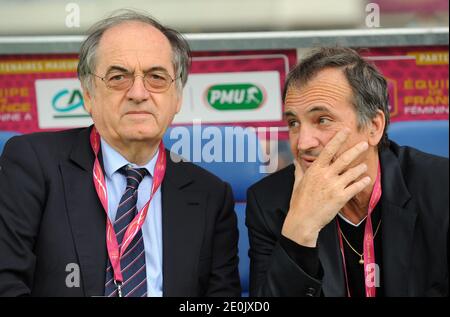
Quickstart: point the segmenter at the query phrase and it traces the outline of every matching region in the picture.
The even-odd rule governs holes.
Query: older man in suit
[[[240,296],[237,250],[238,233],[230,186],[204,170],[185,162],[174,163],[160,140],[181,106],[182,89],[187,80],[189,64],[189,47],[179,33],[160,24],[148,15],[127,11],[101,21],[94,26],[81,48],[78,75],[82,84],[85,106],[95,124],[88,128],[15,137],[8,142],[0,161],[0,296],[40,296]]]

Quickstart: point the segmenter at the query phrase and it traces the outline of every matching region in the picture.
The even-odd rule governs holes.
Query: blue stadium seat
[[[10,131],[0,131],[0,156],[3,150],[4,146],[8,140],[12,137],[16,135],[18,135],[21,133]]]
[[[184,157],[190,161],[204,168],[230,184],[233,190],[234,199],[239,202],[246,202],[246,192],[248,187],[259,180],[266,175],[259,170],[264,170],[263,163],[260,163],[259,157],[262,150],[256,134],[238,127],[212,126],[201,126],[201,134],[195,132],[193,126],[184,126],[182,127],[172,127],[168,129],[163,139],[165,146],[172,151]],[[199,149],[208,153],[211,151],[211,139],[220,139],[220,146],[217,147],[221,152],[219,156],[222,160],[221,162],[211,161],[212,162],[205,161],[202,152],[193,154],[193,149]],[[244,147],[236,152],[236,144],[238,139],[244,139]],[[189,142],[185,147],[188,152],[184,156],[181,148],[182,140]],[[209,135],[202,139],[201,136],[204,132]],[[230,152],[227,145],[233,149]],[[244,158],[238,162],[237,158]],[[248,140],[253,139],[255,144]],[[230,155],[228,161],[226,154]],[[230,129],[234,129],[231,135]],[[249,150],[254,152],[249,154]],[[196,140],[193,140],[195,135]]]
[[[405,145],[413,147],[425,152],[440,156],[449,157],[449,124],[448,120],[435,120],[433,121],[413,121],[395,122],[391,124],[388,130],[388,134],[389,138],[400,145]]]

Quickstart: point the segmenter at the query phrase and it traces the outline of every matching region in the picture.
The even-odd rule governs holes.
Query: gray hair
[[[340,47],[334,47],[332,48],[320,48],[313,50],[311,54],[300,62],[296,67],[289,72],[284,88],[283,97],[283,103],[285,101],[287,90],[295,86],[306,85],[320,71],[326,68],[341,68],[347,79],[353,93],[351,101],[355,109],[358,120],[358,128],[366,127],[371,120],[377,115],[377,111],[380,110],[385,114],[385,126],[379,146],[383,147],[388,145],[387,132],[386,134],[390,119],[390,115],[388,105],[389,100],[388,96],[387,83],[385,79],[375,66],[368,62],[353,49]]]
[[[125,22],[136,21],[151,25],[163,33],[169,41],[172,48],[172,63],[175,71],[176,87],[180,94],[187,81],[191,58],[190,57],[190,49],[188,43],[178,31],[162,25],[150,15],[132,10],[124,9],[113,12],[109,17],[98,22],[91,27],[88,32],[88,36],[82,44],[80,49],[78,69],[77,67],[78,77],[83,87],[91,91],[93,87],[93,79],[91,73],[95,70],[97,63],[97,59],[96,52],[101,38],[105,31],[115,26]]]

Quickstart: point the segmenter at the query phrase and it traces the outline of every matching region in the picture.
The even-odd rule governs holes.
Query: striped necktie
[[[123,277],[122,292],[122,296],[127,297],[143,297],[147,296],[147,284],[144,245],[142,230],[139,230],[129,245],[120,261]],[[148,172],[145,168],[135,169],[128,166],[124,166],[119,171],[126,176],[127,183],[125,192],[121,198],[117,211],[116,218],[114,222],[114,228],[119,246],[121,245],[127,228],[130,223],[134,218],[137,212],[136,206],[138,193],[138,186]],[[112,266],[108,257],[108,263],[106,273],[105,296],[112,297],[118,296],[116,285],[114,283]]]

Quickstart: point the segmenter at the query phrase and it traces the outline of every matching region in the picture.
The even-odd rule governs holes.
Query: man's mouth
[[[308,156],[300,156],[300,159],[303,164],[307,167],[309,167],[316,159],[316,157]]]
[[[151,114],[150,112],[146,111],[130,111],[125,113],[128,115],[147,115]]]

